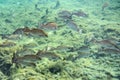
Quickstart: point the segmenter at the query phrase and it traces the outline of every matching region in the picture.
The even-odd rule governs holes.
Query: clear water
[[[120,0],[0,0],[0,80],[120,80],[120,22]]]

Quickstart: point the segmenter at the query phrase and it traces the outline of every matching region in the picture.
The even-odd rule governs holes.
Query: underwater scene
[[[0,0],[0,80],[120,80],[120,0]]]

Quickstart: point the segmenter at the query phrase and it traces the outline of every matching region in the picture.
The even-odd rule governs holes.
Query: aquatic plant
[[[116,1],[114,5],[112,0],[111,9],[109,8],[109,11],[105,12],[105,16],[100,14],[102,6],[100,1],[88,0],[83,1],[81,0],[70,0],[30,0],[22,1],[15,0],[18,2],[12,1],[12,5],[6,5],[0,4],[1,8],[0,17],[0,31],[2,34],[0,37],[0,45],[1,43],[0,52],[0,76],[1,74],[0,80],[47,80],[98,80],[96,79],[102,80],[119,79],[119,68],[120,64],[117,64],[120,62],[119,58],[120,58],[119,54],[120,52],[118,47],[120,41],[119,36],[120,32],[119,25],[120,27],[119,20],[119,6]],[[43,30],[43,32],[36,30],[39,26],[38,27],[37,23],[41,22],[43,27],[39,28]],[[43,33],[49,30],[55,30],[49,33],[49,37]],[[32,28],[26,28],[24,27],[20,29],[20,26],[23,26],[24,24]],[[4,75],[9,75],[10,73],[9,79],[4,78]],[[63,14],[59,14],[63,9],[69,13],[63,11]],[[96,41],[91,42],[92,38],[96,38]],[[79,30],[82,30],[82,34],[78,34]],[[4,40],[7,40],[14,43],[8,43]],[[106,43],[102,40],[106,40],[111,41]],[[55,23],[57,27],[54,27],[53,23]],[[108,7],[105,7],[103,13]],[[11,7],[13,4],[16,8]],[[102,28],[101,25],[106,25]],[[94,6],[92,2],[96,4]],[[92,14],[94,11],[96,14]],[[12,32],[15,30],[16,28],[16,32]],[[7,43],[4,46],[4,42]],[[110,40],[113,38],[115,40]],[[46,45],[48,47],[45,49]],[[85,3],[84,5],[81,3]],[[103,17],[102,19],[101,21],[101,17]],[[61,26],[59,29],[59,25]],[[113,44],[109,43],[112,42]],[[110,55],[113,54],[113,56]],[[30,2],[30,7],[29,5]]]

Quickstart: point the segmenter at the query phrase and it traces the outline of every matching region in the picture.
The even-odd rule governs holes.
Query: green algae
[[[14,4],[13,6],[10,5],[5,7],[2,5],[0,5],[2,11],[0,15],[1,20],[0,21],[1,25],[0,23],[1,30],[0,28],[0,33],[11,33],[17,29],[18,28],[22,27],[27,26],[31,28],[36,28],[38,27],[38,23],[47,22],[55,22],[59,25],[60,25],[58,29],[54,31],[46,31],[48,34],[48,38],[36,37],[30,37],[24,36],[19,40],[13,40],[17,45],[10,47],[0,47],[0,62],[2,62],[2,64],[0,64],[0,69],[1,70],[4,64],[11,64],[12,66],[10,70],[10,74],[9,76],[4,74],[0,70],[0,77],[1,80],[8,80],[6,79],[13,80],[65,80],[108,80],[112,79],[119,80],[119,63],[119,57],[114,57],[110,55],[107,55],[107,56],[103,53],[99,53],[99,45],[95,45],[94,43],[88,43],[94,38],[101,39],[106,38],[118,40],[119,40],[120,29],[119,28],[119,14],[118,16],[119,11],[116,10],[112,11],[108,9],[107,9],[103,12],[102,13],[101,8],[102,2],[99,4],[96,2],[92,7],[91,5],[88,1],[89,7],[87,7],[84,5],[78,5],[81,3],[78,1],[74,0],[75,5],[71,4],[71,0],[70,2],[67,0],[68,2],[60,0],[61,7],[57,9],[52,8],[55,3],[55,2],[51,3],[47,2],[38,6],[41,10],[42,11],[39,11],[35,10],[34,6],[38,1],[39,0],[32,1],[34,2],[29,4],[31,5],[30,7],[28,3],[26,0],[23,4],[21,0],[20,0],[20,4],[22,3],[23,6],[19,5]],[[46,57],[41,60],[36,61],[36,66],[29,66],[25,65],[24,67],[17,68],[13,62],[12,64],[12,58],[14,53],[17,53],[25,49],[32,49],[35,53],[39,50],[48,50],[48,52],[50,47],[55,48],[62,45],[67,46],[74,48],[73,50],[67,50],[67,48],[63,49],[64,47],[60,49],[52,51],[59,55],[62,59],[58,60],[50,60]],[[83,30],[82,34],[77,33],[77,32],[67,27],[62,19],[59,19],[57,13],[61,11],[66,9],[70,11],[78,10],[82,9],[85,13],[89,14],[89,18],[81,18],[74,16],[73,15],[73,19],[78,26]],[[78,56],[79,52],[76,50],[85,45],[86,45],[90,47],[90,51],[93,55],[81,58],[77,58],[73,63],[72,59]],[[45,10],[48,8],[49,12],[47,16]],[[11,21],[11,23],[4,21],[7,19]],[[5,40],[4,39],[0,38],[0,43]],[[100,5],[95,8],[96,4],[97,4]],[[45,19],[41,19],[44,15]],[[48,6],[43,6],[46,4]],[[85,2],[88,0],[84,0]],[[9,11],[9,7],[11,8]],[[87,40],[86,44],[85,40]],[[15,8],[12,7],[15,6]],[[100,20],[103,19],[105,20]]]

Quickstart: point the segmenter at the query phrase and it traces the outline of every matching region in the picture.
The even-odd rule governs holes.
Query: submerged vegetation
[[[5,1],[0,0],[0,5],[1,9],[0,14],[0,45],[0,80],[119,80],[120,78],[120,49],[120,28],[119,30],[120,24],[119,14],[120,12],[119,1],[112,2],[112,0],[107,0],[106,2],[102,1],[86,0],[80,1],[82,0],[24,0],[26,1],[18,0],[8,0],[10,1],[4,0]]]

